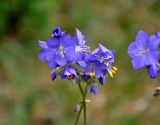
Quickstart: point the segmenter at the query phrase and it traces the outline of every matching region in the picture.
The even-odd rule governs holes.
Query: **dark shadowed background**
[[[114,66],[118,67],[118,71],[114,78],[107,78],[106,84],[100,88],[100,92],[96,96],[91,94],[87,97],[92,100],[87,105],[88,125],[158,125],[160,121],[160,97],[152,97],[152,91],[156,86],[160,85],[160,80],[151,80],[149,77],[145,68],[135,71],[132,69],[131,62],[127,54],[127,48],[130,42],[134,40],[137,31],[141,29],[146,30],[149,34],[153,34],[160,29],[160,0],[76,0],[1,0],[0,3],[0,125],[73,125],[75,119],[75,115],[72,111],[73,106],[77,101],[81,99],[80,94],[76,85],[66,80],[60,82],[59,78],[53,82],[51,81],[50,74],[51,70],[47,68],[47,65],[40,61],[37,57],[40,49],[37,44],[38,40],[46,40],[51,34],[52,30],[55,26],[59,26],[65,31],[74,35],[75,31],[75,28],[79,28],[85,36],[88,45],[90,45],[92,50],[97,46],[98,42],[100,42],[109,49],[116,50],[115,61]]]

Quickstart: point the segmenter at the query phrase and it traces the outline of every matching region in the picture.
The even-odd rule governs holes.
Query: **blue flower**
[[[91,85],[88,90],[89,94],[91,92],[95,94],[96,95],[97,94],[99,90],[98,85],[94,83],[94,84]]]
[[[59,28],[58,26],[54,28],[52,32],[53,36],[54,37],[60,38],[58,37],[60,37],[65,33],[61,31],[60,26]]]
[[[98,60],[98,58],[94,55],[90,54],[85,57],[85,61],[86,65],[83,67],[82,67],[84,70],[84,74],[91,77],[99,78],[103,76],[104,76],[104,71],[106,70],[106,66]]]
[[[149,73],[150,78],[154,78],[152,79],[156,78],[159,72],[159,68],[157,64],[154,64],[146,66],[146,67],[148,71],[148,75]]]
[[[82,64],[84,64],[82,60],[83,60],[85,56],[89,51],[89,46],[88,48],[85,44],[84,36],[80,31],[79,29],[76,29],[76,33],[74,37],[73,38],[74,44],[75,42],[74,47],[74,51],[72,51],[72,55],[74,56],[69,56],[71,55],[67,56],[71,58],[70,60],[72,60],[72,63],[77,63],[81,65]],[[68,54],[70,54],[69,52]]]
[[[134,69],[138,69],[144,66],[146,66],[156,64],[158,63],[158,58],[159,54],[158,50],[157,46],[158,47],[156,43],[155,45],[155,39],[154,39],[150,37],[149,37],[147,33],[143,31],[139,31],[136,36],[136,37],[135,41],[130,44],[128,48],[128,53],[130,57],[132,60],[132,64]]]
[[[100,62],[106,65],[106,69],[110,76],[113,77],[113,75],[117,70],[117,68],[112,66],[112,64],[114,61],[114,59],[115,51],[111,50],[109,50],[102,45],[103,44],[98,44],[98,47],[92,52],[90,53],[94,55],[95,55]],[[105,78],[105,76],[104,76],[99,79],[100,83],[102,83],[103,85]]]
[[[48,65],[49,68],[54,68],[58,65],[59,66],[65,66],[67,63],[67,61],[73,61],[75,57],[75,54],[71,52],[74,52],[75,48],[74,49],[75,42],[72,37],[68,34],[64,34],[60,29],[61,28],[56,27],[53,31],[53,37],[49,37],[46,41],[47,42],[39,41],[39,43],[38,43],[41,48],[42,46],[42,49],[39,54],[39,56],[40,60],[44,60]]]
[[[69,80],[75,80],[73,79],[77,78],[76,70],[71,66],[69,65],[67,66],[62,70],[61,75],[61,79],[63,79],[67,78]]]
[[[114,57],[115,51],[111,50],[109,50],[102,45],[103,44],[98,44],[98,47],[91,53],[94,55],[98,57],[101,62],[110,63],[114,62]]]

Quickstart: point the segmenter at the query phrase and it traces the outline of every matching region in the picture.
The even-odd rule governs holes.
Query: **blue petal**
[[[76,37],[77,45],[84,46],[85,46],[85,45],[84,34],[83,36],[79,29],[76,29]]]
[[[60,45],[60,40],[57,38],[53,37],[49,37],[46,41],[48,46],[52,48],[58,48]]]
[[[65,67],[61,73],[61,79],[65,79],[67,76],[73,75],[75,76],[71,79],[73,79],[77,77],[76,72],[74,68],[71,66],[69,65]]]
[[[136,36],[136,41],[139,45],[140,47],[145,46],[146,46],[148,38],[148,34],[142,30],[138,32]]]
[[[47,43],[43,41],[39,40],[38,43],[39,46],[43,49],[47,49],[48,47]]]
[[[54,49],[49,48],[47,49],[42,49],[39,54],[38,56],[40,60],[44,61],[47,56],[54,56],[56,52],[56,50]]]
[[[56,54],[55,57],[55,61],[58,65],[62,66],[66,65],[67,62],[66,57],[65,57],[63,52],[60,52]]]
[[[45,52],[41,55],[44,56],[43,59],[48,66],[48,68],[55,68],[57,65],[54,60],[55,55],[55,51],[51,50],[50,52],[48,48],[46,51],[45,49]],[[40,55],[40,54],[39,53],[39,55]]]
[[[70,66],[69,71],[72,76],[72,73],[75,77],[76,75],[77,77],[76,72],[74,68]]]
[[[61,79],[65,79],[67,76],[65,74],[65,67],[61,72]]]
[[[152,64],[152,65],[147,66],[148,73],[151,79],[152,77],[153,79],[156,78],[157,74],[158,76],[159,70],[159,69],[157,65],[156,64]]]
[[[64,48],[75,45],[75,41],[73,40],[69,34],[65,34],[67,35],[63,35],[60,39],[60,43]]]
[[[98,47],[102,52],[111,51],[107,49],[103,46],[103,45],[99,43],[98,46]]]
[[[149,38],[149,46],[151,50],[157,49],[160,45],[160,37],[159,37],[156,35],[151,35]]]
[[[98,65],[95,69],[95,76],[96,78],[100,78],[103,74],[102,70],[100,69],[99,69]]]
[[[94,93],[96,95],[97,94],[99,90],[97,85],[96,84],[92,84],[94,85],[91,85],[90,91]]]
[[[75,48],[74,46],[70,46],[70,47],[65,48],[65,55],[67,59],[67,60],[71,61],[75,61],[75,55],[76,57]]]
[[[63,33],[60,28],[60,26],[59,28],[58,26],[54,28],[52,32],[54,36],[55,37],[59,38],[60,37],[64,34]]]
[[[46,49],[44,51],[44,49],[40,51],[39,55],[38,56],[40,60],[45,61],[45,62],[48,66],[48,68],[52,68],[56,67],[56,65],[54,61],[55,52],[57,52],[53,49],[48,49],[50,48]]]
[[[85,68],[87,66],[85,61],[78,61],[79,66],[83,68]]]
[[[156,36],[160,38],[160,32],[156,32]]]
[[[52,80],[53,82],[56,78],[56,71],[54,71],[51,73]]]
[[[145,57],[146,56],[136,56],[132,58],[132,64],[134,69],[138,69],[144,66],[145,66],[145,60],[146,62]]]
[[[144,60],[146,60],[145,64],[148,65],[150,65],[154,63],[158,63],[158,58],[159,54],[158,50],[156,51],[152,51],[147,53],[146,55],[146,59]]]
[[[106,80],[106,76],[101,77],[99,78],[99,82],[103,85],[105,84]]]

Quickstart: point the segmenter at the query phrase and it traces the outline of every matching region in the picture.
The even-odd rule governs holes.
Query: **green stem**
[[[87,120],[85,119],[87,119],[86,116],[87,118],[86,111],[86,99],[87,91],[87,87],[86,85],[85,92],[83,89],[80,82],[78,82],[78,86],[82,96],[83,101],[80,106],[80,109],[78,113],[76,118],[75,125],[78,125],[78,122],[83,108],[84,114],[84,125],[86,125]]]
[[[83,102],[80,106],[80,109],[78,113],[76,118],[75,125],[78,125],[78,123],[82,110],[84,107]],[[82,96],[83,98],[84,93],[81,85],[79,81],[78,84],[78,86]]]
[[[87,119],[86,121],[87,118],[86,109],[86,100],[87,90],[87,86],[84,94],[83,93],[83,98],[84,110],[84,125],[88,124],[87,123]]]
[[[78,125],[78,120],[79,122],[80,115],[84,106],[82,104],[80,107],[79,113],[78,111],[77,117],[75,123],[75,125]]]

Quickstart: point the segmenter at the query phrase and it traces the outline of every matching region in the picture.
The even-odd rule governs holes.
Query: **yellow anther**
[[[117,72],[114,70],[112,70],[112,73],[115,74]]]
[[[91,72],[88,74],[92,77],[96,76],[95,75],[95,72]]]
[[[113,72],[110,70],[108,70],[109,75],[113,78]]]
[[[111,68],[115,71],[117,71],[117,67],[113,67]]]
[[[63,46],[61,46],[60,45],[59,50],[63,50]]]

